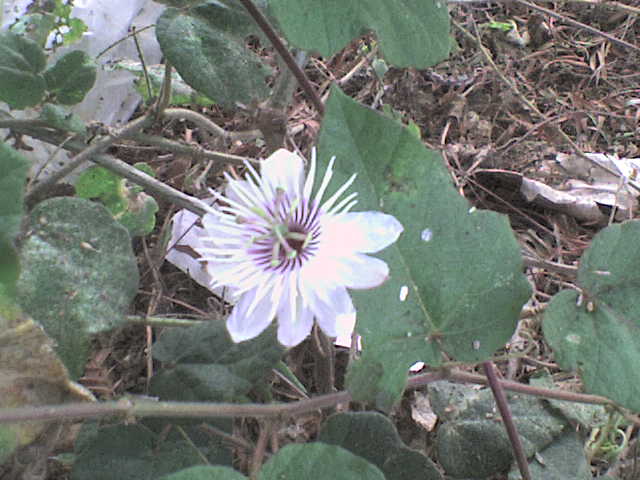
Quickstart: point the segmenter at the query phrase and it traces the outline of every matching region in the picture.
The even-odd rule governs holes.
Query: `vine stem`
[[[210,211],[210,206],[201,200],[186,194],[160,181],[140,170],[116,158],[106,154],[94,154],[89,160],[108,169],[113,172],[118,174],[136,184],[141,186],[148,192],[159,196],[168,201],[172,202],[180,208],[184,208],[198,215],[202,215]],[[210,152],[167,140],[167,148],[181,151],[209,159],[234,163],[242,163],[246,160],[252,160],[247,158],[218,152]],[[62,141],[58,132],[40,129],[35,129],[24,126],[16,129],[20,132],[51,144],[57,145]],[[64,148],[70,151],[76,152],[85,151],[86,143],[72,140],[65,143]],[[26,197],[27,201],[36,198],[32,190]],[[4,126],[0,119],[0,127]],[[156,137],[147,138],[151,140]],[[159,137],[159,141],[164,140]]]
[[[267,37],[277,52],[298,81],[307,96],[312,102],[320,115],[324,114],[324,104],[316,91],[311,84],[308,78],[291,53],[284,44],[267,19],[251,0],[239,0],[257,24]]]
[[[36,197],[44,191],[72,172],[85,162],[92,159],[92,157],[103,152],[119,139],[127,138],[139,131],[146,126],[150,125],[154,121],[147,114],[130,122],[122,128],[88,146],[79,153],[63,168],[53,174],[47,179],[38,184],[33,187],[27,196],[27,199]]]
[[[528,462],[523,446],[511,413],[505,393],[496,375],[493,362],[489,361],[485,361],[482,365],[502,419],[514,453],[523,480],[531,480],[531,475],[529,471]]]
[[[294,402],[275,404],[238,404],[216,403],[174,402],[159,402],[133,397],[125,397],[117,401],[97,403],[72,403],[60,405],[11,408],[0,408],[0,423],[12,423],[33,420],[54,420],[92,418],[121,415],[127,418],[138,417],[224,418],[243,417],[261,418],[291,416],[327,408],[333,408],[338,404],[350,402],[352,398],[348,392],[343,391]],[[535,387],[510,381],[498,380],[503,389],[531,395],[583,403],[608,405],[621,410],[614,402],[604,397]],[[408,380],[407,388],[417,388],[438,380],[449,380],[462,383],[488,384],[488,378],[480,375],[452,370],[440,369],[412,377]],[[625,418],[640,426],[640,419],[625,413]]]

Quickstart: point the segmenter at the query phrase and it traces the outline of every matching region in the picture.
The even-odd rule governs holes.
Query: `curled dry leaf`
[[[54,342],[47,336],[42,327],[16,308],[0,305],[0,408],[9,408],[58,404],[73,401],[95,401],[93,395],[83,387],[71,381],[67,370],[54,351]],[[21,449],[34,443],[52,445],[50,439],[46,438],[47,434],[58,436],[60,431],[54,422],[31,421],[17,424],[8,424],[0,425],[0,464],[6,461],[17,449]]]

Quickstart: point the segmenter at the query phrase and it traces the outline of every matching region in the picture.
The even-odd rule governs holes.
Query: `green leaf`
[[[223,322],[210,321],[194,327],[168,330],[154,345],[153,353],[155,359],[163,362],[165,368],[152,379],[151,389],[154,394],[166,399],[186,401],[236,401],[245,399],[248,392],[257,384],[263,381],[268,372],[277,364],[284,352],[283,348],[277,341],[274,328],[269,329],[257,338],[236,344],[231,339]]]
[[[28,161],[19,153],[4,142],[0,141],[0,295],[5,295],[15,299],[17,281],[19,273],[18,257],[13,246],[14,238],[18,234],[23,215],[23,199],[28,169]]]
[[[218,466],[196,466],[163,477],[159,480],[247,480],[247,477],[228,467]]]
[[[77,458],[74,464],[71,476],[71,480],[155,480],[159,477],[193,466],[219,462],[220,446],[209,437],[208,445],[200,439],[186,438],[176,429],[158,435],[141,424],[127,426],[123,425],[110,426],[102,428],[90,438],[77,447]]]
[[[79,116],[62,106],[46,103],[43,107],[39,118],[50,126],[58,129],[80,134],[81,135],[86,135],[86,125]]]
[[[57,102],[66,105],[73,105],[81,102],[94,85],[96,78],[96,66],[92,59],[84,52],[80,50],[76,50],[66,54],[57,61],[57,62],[43,74],[47,83],[47,90],[54,94]]]
[[[2,78],[2,88],[0,88],[0,100],[9,104],[12,108],[21,109],[35,105],[41,102],[45,93],[45,80],[40,72],[45,68],[46,58],[42,49],[37,43],[22,36],[10,32],[0,33],[0,78]]]
[[[259,480],[298,480],[302,479],[325,480],[385,480],[384,476],[379,469],[364,459],[355,455],[344,449],[337,446],[320,443],[309,443],[307,444],[291,444],[279,450],[263,467],[259,474]]]
[[[137,290],[138,282],[137,264],[127,231],[115,221],[103,206],[81,199],[69,197],[60,197],[50,199],[37,205],[30,214],[29,236],[25,239],[21,253],[22,272],[18,284],[20,303],[33,318],[42,324],[46,331],[57,343],[56,350],[74,378],[78,378],[82,371],[86,360],[91,335],[108,330],[125,323],[124,316]]]
[[[530,472],[533,478],[537,480],[564,480],[568,479],[577,480],[592,480],[592,476],[590,466],[585,456],[583,443],[579,436],[575,432],[568,430],[545,449],[541,451],[529,465]],[[521,480],[522,478],[516,466],[509,474],[509,480]]]
[[[325,164],[331,156],[336,155],[334,190],[355,171],[359,174],[352,190],[358,192],[359,210],[382,210],[395,216],[406,229],[397,242],[379,255],[390,264],[390,280],[375,290],[352,292],[358,314],[357,331],[363,338],[363,355],[348,372],[347,385],[355,399],[375,402],[378,408],[388,410],[399,398],[406,382],[408,367],[419,360],[436,366],[443,361],[443,353],[460,361],[475,362],[487,359],[512,336],[523,304],[529,297],[530,287],[522,272],[520,248],[505,216],[493,212],[473,210],[454,188],[440,155],[425,148],[413,134],[394,121],[358,104],[334,88],[328,102],[320,138],[320,158]]]
[[[197,6],[187,12],[172,8],[167,8],[157,21],[156,32],[158,41],[165,56],[190,86],[217,102],[226,106],[235,106],[236,102],[247,104],[254,100],[263,100],[267,95],[266,77],[271,73],[257,56],[248,50],[245,45],[245,36],[256,33],[255,24],[241,7],[234,7],[216,3]]]
[[[347,2],[340,0],[270,0],[269,5],[270,11],[277,20],[282,31],[291,44],[302,49],[318,52],[325,57],[329,57],[342,49],[355,38],[370,30],[377,34],[381,51],[386,61],[395,66],[425,68],[433,65],[447,58],[450,46],[449,33],[449,16],[446,2],[437,0],[369,0],[354,2]]]
[[[67,24],[69,28],[68,32],[63,34],[63,44],[68,45],[72,44],[78,41],[82,38],[83,33],[88,32],[88,26],[84,22],[84,21],[78,18],[69,18]]]
[[[640,411],[640,380],[637,367],[640,363],[640,305],[637,300],[640,293],[640,221],[630,221],[623,224],[612,225],[597,234],[582,258],[578,269],[577,284],[582,291],[582,295],[573,290],[565,290],[555,295],[546,310],[543,325],[545,338],[553,348],[556,361],[564,369],[577,371],[582,378],[586,391],[605,396],[632,410]]]
[[[438,430],[436,445],[438,458],[447,475],[457,478],[484,478],[508,469],[513,459],[511,446],[503,424],[496,410],[494,397],[489,389],[479,391],[473,387],[452,385],[447,382],[435,382],[429,385],[429,395],[433,409],[442,423]],[[508,394],[508,398],[512,415],[526,454],[529,458],[551,443],[564,429],[567,424],[564,420],[552,414],[545,406],[544,402],[532,396]]]
[[[29,167],[29,162],[25,157],[5,143],[0,141],[0,238],[7,242],[11,242],[19,231],[24,209],[23,202],[24,191]]]
[[[120,217],[116,216],[120,223],[127,228],[131,236],[142,236],[147,235],[153,231],[156,223],[156,217],[155,215],[159,208],[157,203],[154,198],[143,192],[141,192],[129,198],[127,209]]]
[[[93,199],[99,199],[119,222],[128,229],[131,236],[143,236],[151,232],[155,226],[155,215],[159,207],[154,198],[143,192],[141,188],[135,185],[129,186],[124,178],[100,166],[94,166],[84,171],[78,179],[75,186],[77,195],[82,198]],[[135,167],[155,177],[155,172],[145,163],[136,163]]]
[[[384,473],[386,480],[429,480],[442,478],[436,466],[428,457],[421,453],[410,449],[403,443],[398,434],[395,427],[387,417],[381,414],[373,412],[351,412],[332,415],[326,422],[321,431],[318,440],[324,443],[337,445],[366,460],[377,466]]]
[[[19,35],[23,35],[32,40],[41,47],[44,47],[50,32],[55,28],[56,20],[54,15],[47,13],[35,13],[20,17],[16,23],[11,26],[10,31]]]
[[[171,91],[171,105],[195,104],[208,107],[215,103],[214,101],[192,89],[175,70],[172,70]],[[136,89],[142,96],[145,101],[150,100],[141,63],[126,60],[122,60],[112,65],[117,69],[127,70],[135,74],[137,78],[136,83]],[[148,76],[151,84],[152,96],[156,97],[159,96],[161,87],[163,83],[165,70],[164,65],[147,65],[146,67]]]
[[[103,167],[97,166],[93,166],[84,171],[79,177],[75,185],[77,197],[89,199],[99,199],[108,209],[114,215],[119,214],[125,211],[127,207],[126,194],[123,190],[125,186],[125,180],[120,176]]]

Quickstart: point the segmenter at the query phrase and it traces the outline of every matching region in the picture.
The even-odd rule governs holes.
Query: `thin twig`
[[[537,11],[555,18],[575,27],[582,29],[591,33],[602,37],[621,46],[635,50],[640,52],[640,47],[615,37],[609,34],[595,28],[572,19],[548,9],[528,2],[524,0],[514,0],[515,2]]]
[[[164,114],[171,101],[172,95],[172,68],[171,64],[167,61],[165,61],[165,65],[163,81],[159,95],[159,97],[156,103],[155,109],[156,120],[160,119]]]
[[[197,158],[203,158],[207,160],[212,160],[218,162],[228,163],[238,165],[244,165],[245,161],[255,162],[255,160],[248,157],[243,157],[231,154],[208,150],[198,146],[189,145],[176,141],[167,139],[162,137],[139,133],[132,136],[131,138],[139,142],[155,146],[175,153],[191,155]]]
[[[57,182],[68,175],[85,162],[92,159],[93,156],[101,153],[119,139],[130,137],[146,126],[152,123],[153,119],[147,115],[145,115],[130,122],[122,128],[96,142],[85,148],[79,153],[63,168],[56,172],[46,179],[33,187],[27,196],[27,199],[36,197]]]
[[[51,406],[25,407],[0,409],[0,423],[12,423],[33,420],[55,420],[91,418],[119,415],[129,418],[140,417],[220,418],[249,417],[259,418],[292,416],[327,408],[333,408],[337,405],[351,401],[351,396],[346,390],[289,403],[269,404],[240,404],[173,402],[157,402],[130,397],[126,397],[118,401],[97,403],[73,403]],[[630,421],[640,425],[640,420],[626,413],[612,401],[604,397],[536,387],[509,381],[499,380],[503,389],[524,394],[582,403],[609,405],[623,412]],[[438,380],[450,380],[456,382],[487,385],[488,381],[485,376],[454,370],[441,369],[409,378],[406,388],[416,388]]]
[[[523,480],[531,480],[531,476],[528,466],[528,462],[520,437],[518,433],[504,392],[494,370],[494,364],[490,361],[485,361],[482,365],[495,400],[512,447],[515,458]]]
[[[126,319],[128,323],[146,325],[156,327],[189,327],[202,325],[207,320],[197,320],[167,317],[136,315],[128,315]]]
[[[254,4],[251,0],[239,0],[270,41],[275,49],[295,76],[304,92],[314,105],[319,114],[323,116],[324,110],[324,106],[318,94],[311,84],[308,78],[304,72],[296,62],[294,58],[263,14]]]
[[[535,396],[580,403],[606,405],[617,407],[613,401],[603,396],[573,392],[556,389],[552,389],[537,387],[512,381],[500,380],[501,386],[505,390]],[[460,383],[472,383],[482,385],[488,385],[487,377],[480,375],[457,370],[449,370],[442,374],[441,378]],[[417,387],[433,382],[432,374],[438,372],[430,372],[425,374],[414,376],[409,379],[408,384],[411,387]]]
[[[132,182],[143,187],[148,192],[159,196],[179,207],[184,208],[198,215],[203,215],[211,211],[211,207],[206,203],[169,186],[140,170],[116,158],[106,155],[100,155],[92,157],[94,162],[126,178]]]
[[[124,162],[109,155],[94,155],[90,160],[118,174],[136,184],[141,186],[149,193],[157,195],[181,208],[184,208],[198,215],[202,215],[211,211],[210,206],[198,199],[173,188],[138,169]],[[233,163],[241,163],[245,160],[251,161],[251,159],[218,152],[211,152],[174,142],[169,141],[170,145],[161,145],[169,150],[175,147],[177,151],[194,155],[200,154],[215,160]],[[61,144],[60,132],[49,129],[35,129],[24,126],[21,130],[16,130],[43,141],[56,145]],[[66,149],[72,151],[85,151],[86,143],[72,140],[65,145]],[[26,199],[34,198],[31,191]]]
[[[249,476],[250,480],[257,480],[258,478],[259,472],[262,466],[263,460],[266,453],[267,445],[269,439],[271,435],[272,423],[268,418],[259,422],[259,433],[255,448],[251,459]]]
[[[155,24],[151,24],[139,29],[137,29],[108,46],[103,50],[96,56],[96,60],[113,48],[119,44],[125,41],[130,37],[134,37],[139,34],[148,29],[155,27]]]
[[[523,255],[523,262],[525,266],[541,268],[575,277],[577,275],[578,267],[571,265],[567,265],[552,261],[534,258],[527,255]]]
[[[138,40],[137,31],[135,25],[131,26],[131,30],[138,57],[141,63],[142,70],[145,81],[146,86],[149,100],[153,97],[153,94],[150,80],[143,53]]]
[[[197,125],[202,129],[214,136],[230,142],[237,141],[250,141],[262,137],[262,133],[257,129],[237,132],[230,132],[224,129],[206,117],[195,111],[182,108],[170,108],[163,111],[163,116],[167,119],[172,119],[187,120]]]

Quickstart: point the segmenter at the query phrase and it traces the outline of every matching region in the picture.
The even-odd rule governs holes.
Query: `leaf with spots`
[[[583,293],[573,290],[564,290],[554,296],[546,311],[543,325],[545,337],[554,350],[556,361],[565,369],[578,371],[588,392],[606,396],[630,409],[640,410],[640,377],[637,367],[640,363],[640,305],[637,300],[640,293],[640,221],[630,221],[623,224],[612,225],[596,235],[591,245],[582,257],[577,277],[577,284]]]
[[[125,323],[125,314],[137,290],[138,280],[137,264],[126,229],[115,221],[105,207],[87,200],[70,197],[56,197],[38,204],[31,213],[29,221],[29,233],[22,246],[20,261],[22,269],[18,284],[18,298],[23,309],[43,326],[47,334],[57,342],[56,351],[75,380],[81,375],[87,357],[91,335],[114,328]]]
[[[475,362],[485,360],[508,341],[514,331],[522,305],[529,298],[530,288],[523,274],[520,250],[506,217],[494,212],[474,210],[457,192],[439,154],[426,148],[413,134],[396,122],[358,104],[335,87],[328,102],[320,140],[320,160],[326,163],[331,156],[336,155],[336,186],[354,172],[359,173],[353,190],[359,192],[358,210],[382,210],[395,216],[405,228],[399,240],[380,255],[390,265],[391,278],[376,290],[352,292],[358,315],[357,332],[362,335],[364,350],[361,359],[353,364],[348,376],[348,387],[356,399],[375,401],[379,408],[389,409],[399,397],[405,385],[408,367],[417,360],[437,365],[447,356],[460,361]]]

